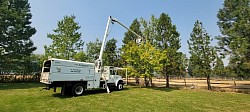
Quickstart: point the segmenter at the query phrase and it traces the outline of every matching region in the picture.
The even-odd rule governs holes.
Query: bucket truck
[[[44,61],[41,74],[40,82],[46,84],[46,86],[44,89],[49,90],[53,87],[55,93],[56,91],[56,87],[62,87],[61,92],[62,95],[66,94],[70,94],[74,96],[79,96],[83,94],[85,90],[100,88],[107,89],[108,94],[110,92],[109,88],[113,88],[117,90],[122,90],[124,84],[123,80],[121,76],[116,74],[118,73],[116,67],[110,66],[105,66],[103,67],[102,57],[109,28],[110,23],[114,23],[115,22],[121,25],[132,32],[136,35],[140,37],[140,36],[128,28],[126,27],[116,19],[114,19],[110,16],[108,20],[100,52],[99,57],[95,62],[96,63],[80,62],[76,61],[59,59],[53,58],[48,58],[48,60]]]

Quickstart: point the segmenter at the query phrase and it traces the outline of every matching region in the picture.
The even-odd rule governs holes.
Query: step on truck
[[[57,87],[62,87],[61,92],[62,95],[66,94],[70,94],[74,96],[79,96],[83,94],[85,90],[101,88],[106,89],[107,89],[108,94],[110,91],[109,87],[118,90],[122,90],[123,88],[124,83],[121,76],[116,74],[118,73],[116,67],[108,66],[103,66],[102,59],[103,52],[107,36],[108,36],[108,32],[110,23],[114,24],[114,22],[118,23],[119,24],[139,37],[139,40],[143,38],[130,29],[128,28],[116,19],[115,19],[110,16],[108,20],[100,52],[99,57],[95,62],[96,63],[80,62],[76,61],[59,59],[53,58],[48,58],[48,60],[45,60],[43,64],[41,75],[40,82],[46,84],[46,87],[43,89],[49,90],[53,88],[55,93]]]

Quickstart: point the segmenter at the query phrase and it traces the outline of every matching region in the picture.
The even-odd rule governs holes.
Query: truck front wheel
[[[123,83],[122,82],[118,82],[117,86],[117,90],[122,90],[123,88]]]
[[[79,83],[77,84],[76,84],[72,87],[72,91],[71,91],[73,96],[80,96],[84,93],[85,89],[83,84]]]

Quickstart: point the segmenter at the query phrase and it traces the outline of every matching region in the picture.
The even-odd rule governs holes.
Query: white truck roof
[[[48,59],[49,62],[50,60],[54,67],[55,66],[66,66],[77,67],[90,68],[94,68],[94,63],[83,62],[68,60],[54,58],[49,58],[51,59]]]

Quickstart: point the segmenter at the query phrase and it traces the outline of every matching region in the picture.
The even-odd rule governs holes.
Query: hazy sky
[[[44,53],[44,45],[50,45],[52,41],[47,37],[47,33],[53,33],[53,29],[57,28],[57,22],[67,15],[76,15],[76,23],[77,21],[82,28],[78,31],[82,33],[82,39],[86,42],[93,41],[97,38],[102,40],[107,22],[108,16],[112,16],[116,18],[128,27],[131,25],[132,21],[136,18],[143,18],[147,20],[153,15],[154,15],[158,18],[161,13],[168,13],[172,20],[172,24],[175,24],[180,35],[181,41],[181,47],[180,51],[189,55],[188,52],[188,46],[187,41],[189,38],[193,27],[196,20],[203,22],[203,25],[206,30],[212,37],[220,35],[220,32],[217,23],[218,20],[216,16],[218,11],[223,5],[223,0],[73,0],[30,0],[31,10],[32,16],[32,26],[36,28],[37,32],[32,38],[37,49],[34,53]],[[121,45],[124,34],[127,30],[116,23],[113,27],[108,39],[115,38],[118,42],[118,47],[122,46]],[[216,45],[216,42],[212,43]],[[84,46],[86,47],[86,43]]]

